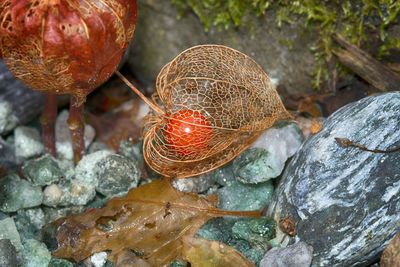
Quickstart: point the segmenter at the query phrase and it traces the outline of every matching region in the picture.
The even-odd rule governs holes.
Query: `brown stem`
[[[68,121],[71,137],[73,150],[74,162],[77,163],[79,162],[84,152],[85,147],[84,140],[84,101],[82,101],[82,97],[74,96],[76,95],[71,95],[70,104],[70,111]]]
[[[151,101],[138,89],[127,79],[118,71],[116,71],[117,76],[129,87],[130,87],[132,91],[136,93],[152,110],[161,115],[164,115],[165,112],[157,106]]]
[[[46,94],[45,98],[44,109],[43,109],[40,121],[42,126],[42,137],[46,152],[54,156],[56,155],[55,136],[55,124],[57,113],[57,96],[54,94]]]
[[[345,148],[350,147],[354,147],[364,151],[375,153],[389,153],[398,152],[400,151],[400,147],[396,147],[385,150],[377,149],[370,149],[368,148],[364,145],[355,143],[352,141],[346,138],[343,138],[335,137],[335,140],[340,147]]]

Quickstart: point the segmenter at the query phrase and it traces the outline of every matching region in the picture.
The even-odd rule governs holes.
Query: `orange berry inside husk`
[[[212,130],[210,121],[200,112],[188,109],[184,109],[176,112],[170,115],[165,129],[165,140],[167,145],[177,154],[181,156],[195,156],[200,154],[208,148],[212,137]]]

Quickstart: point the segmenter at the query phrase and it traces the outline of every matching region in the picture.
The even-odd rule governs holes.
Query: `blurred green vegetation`
[[[178,9],[182,15],[191,10],[198,16],[206,31],[213,26],[224,29],[234,26],[239,26],[245,23],[244,16],[249,15],[263,16],[268,9],[275,10],[277,27],[281,27],[284,23],[291,24],[301,18],[304,22],[305,27],[312,27],[320,33],[317,41],[311,45],[317,64],[314,75],[314,87],[318,88],[323,80],[328,78],[328,70],[327,66],[332,56],[333,41],[331,37],[333,33],[340,33],[354,44],[361,46],[370,40],[371,36],[376,36],[377,50],[376,56],[381,57],[388,54],[391,49],[400,49],[400,36],[394,36],[389,33],[388,29],[400,20],[400,0],[305,0],[301,1],[281,0],[206,0],[199,1],[194,0],[170,0]]]

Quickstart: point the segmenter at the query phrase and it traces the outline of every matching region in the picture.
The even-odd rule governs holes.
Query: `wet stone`
[[[255,185],[251,184],[244,184],[240,182],[236,181],[232,181],[226,186],[219,189],[217,193],[219,197],[220,208],[230,210],[260,210],[266,207],[266,206],[271,200],[274,188],[271,182],[269,181]]]
[[[23,259],[24,267],[48,267],[49,264],[51,259],[51,255],[45,244],[34,239],[29,239],[24,242],[23,247],[24,247],[23,254]]]
[[[14,131],[14,137],[15,153],[18,158],[28,158],[39,155],[44,151],[44,147],[41,141],[40,133],[37,129],[30,127],[22,126],[18,126]]]
[[[49,263],[49,266],[47,267],[74,267],[74,264],[73,263],[63,259],[54,258],[53,257]]]
[[[302,146],[285,169],[273,199],[268,208],[268,215],[272,216],[277,222],[288,217],[296,223],[297,235],[293,237],[286,235],[284,231],[277,231],[277,240],[284,246],[300,240],[314,247],[312,266],[367,266],[377,260],[385,247],[400,229],[400,152],[386,153],[373,153],[354,147],[342,147],[335,138],[347,138],[356,144],[360,144],[370,149],[389,150],[400,146],[400,115],[400,92],[391,92],[367,97],[343,107],[327,118],[321,131],[308,139]]]
[[[39,208],[35,208],[33,209],[19,210],[16,215],[14,219],[15,219],[15,223],[22,240],[33,239],[41,240],[41,230],[45,223],[45,216],[43,211]]]
[[[50,155],[46,154],[36,159],[30,160],[25,163],[22,169],[22,171],[25,177],[34,184],[40,186],[49,185],[61,179],[63,175],[60,169],[56,160]]]
[[[9,239],[0,239],[0,266],[8,267],[12,267],[17,266],[17,257],[16,250],[12,243],[11,243]]]
[[[273,248],[267,252],[260,263],[260,267],[279,267],[283,266],[288,267],[310,267],[312,261],[313,249],[312,247],[303,242],[299,242],[295,244],[284,248]]]
[[[124,194],[128,192],[132,188],[136,187],[140,178],[140,174],[139,170],[137,166],[134,162],[123,156],[114,154],[116,155],[109,155],[99,161],[96,165],[97,171],[97,176],[98,184],[96,188],[96,191],[106,196],[111,196]]]
[[[41,205],[43,199],[43,195],[40,187],[36,186],[25,180],[20,179],[18,175],[13,174],[7,176],[0,179],[0,210],[4,212],[14,212],[18,210],[26,208],[35,207]]]

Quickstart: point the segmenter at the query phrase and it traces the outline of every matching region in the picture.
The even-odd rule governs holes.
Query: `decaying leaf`
[[[149,166],[157,172],[167,177],[182,178],[200,174],[216,168],[228,162],[245,149],[258,137],[263,130],[272,126],[277,120],[290,118],[268,76],[254,60],[238,51],[225,46],[213,45],[204,45],[190,48],[179,55],[162,69],[157,78],[157,93],[153,98],[157,107],[156,111],[162,110],[161,114],[149,116],[149,123],[144,139],[144,157]]]
[[[90,210],[84,213],[57,220],[54,224],[57,229],[56,236],[58,247],[53,254],[58,257],[73,259],[78,262],[97,252],[110,251],[111,260],[125,250],[129,249],[152,266],[162,266],[177,258],[182,258],[182,238],[186,236],[193,236],[201,226],[211,218],[227,215],[236,216],[249,216],[256,217],[261,216],[259,212],[226,211],[215,208],[217,198],[213,196],[203,197],[195,194],[176,191],[165,178],[139,187],[130,191],[125,198],[115,198],[109,201],[104,208]]]
[[[191,266],[196,267],[238,267],[236,266],[245,267],[251,267],[256,266],[249,261],[237,251],[231,247],[216,241],[210,241],[205,239],[199,238],[195,238],[187,236],[183,238],[183,255],[186,260],[191,263]]]

